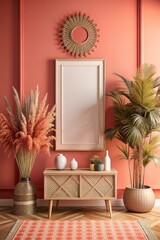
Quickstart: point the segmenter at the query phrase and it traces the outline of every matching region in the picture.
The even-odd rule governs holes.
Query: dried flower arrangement
[[[91,164],[94,164],[100,160],[100,157],[97,155],[93,155],[90,159]]]
[[[21,102],[17,91],[13,86],[13,96],[15,104],[15,111],[12,110],[10,104],[5,96],[6,108],[8,115],[8,119],[4,114],[0,113],[0,144],[4,149],[7,154],[14,152],[14,153],[19,170],[21,177],[24,178],[30,177],[31,172],[36,157],[40,150],[44,150],[48,154],[50,154],[51,143],[55,138],[52,133],[55,129],[54,130],[55,111],[55,107],[54,105],[50,111],[48,111],[48,105],[46,105],[47,93],[40,103],[39,100],[39,91],[38,86],[35,92],[31,91],[27,100],[25,97],[23,102]]]

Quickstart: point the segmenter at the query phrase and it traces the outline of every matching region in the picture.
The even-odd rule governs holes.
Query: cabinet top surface
[[[117,174],[117,171],[115,169],[111,169],[111,171],[92,171],[88,169],[82,169],[70,170],[72,169],[59,170],[52,168],[46,168],[43,173],[45,175],[53,175],[51,174],[58,175],[67,175],[65,174],[74,175],[110,175]]]

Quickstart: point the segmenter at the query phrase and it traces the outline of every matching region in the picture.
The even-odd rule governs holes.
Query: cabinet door
[[[102,175],[104,176],[98,175],[85,175],[81,177],[81,198],[86,199],[100,199],[113,198],[116,196],[115,191],[115,176],[113,175]]]
[[[47,175],[49,176],[45,176],[44,189],[44,198],[47,199],[68,199],[72,198],[72,199],[80,197],[79,196],[79,176],[71,176],[67,175],[61,176],[55,176]]]

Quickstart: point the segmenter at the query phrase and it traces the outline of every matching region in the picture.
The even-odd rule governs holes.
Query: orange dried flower
[[[6,109],[8,113],[9,118],[7,118],[0,112],[0,143],[3,148],[10,151],[14,151],[18,166],[19,167],[21,176],[30,175],[31,168],[33,167],[33,162],[36,156],[40,150],[44,150],[48,154],[50,154],[50,149],[52,146],[51,142],[56,139],[53,135],[54,128],[55,112],[55,106],[48,112],[48,105],[46,105],[47,97],[47,93],[41,102],[39,102],[39,91],[37,86],[35,93],[31,91],[27,100],[25,98],[23,102],[20,102],[18,94],[15,88],[13,88],[14,95],[13,95],[16,108],[15,113],[11,108],[7,98],[5,98],[6,105]],[[30,161],[26,160],[23,159],[27,159],[30,158]],[[27,163],[30,166],[26,166]]]
[[[1,113],[0,114],[0,144],[4,149],[5,150],[12,150],[13,148],[13,144],[15,135],[15,131],[14,127],[10,124],[9,120]]]

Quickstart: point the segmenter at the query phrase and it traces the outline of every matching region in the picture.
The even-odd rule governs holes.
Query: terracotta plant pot
[[[128,187],[127,186],[124,192],[123,199],[125,207],[126,207],[129,211],[142,213],[151,211],[154,206],[155,202],[155,196],[153,191],[151,187],[147,186],[144,187],[146,188],[140,189],[135,189]]]

